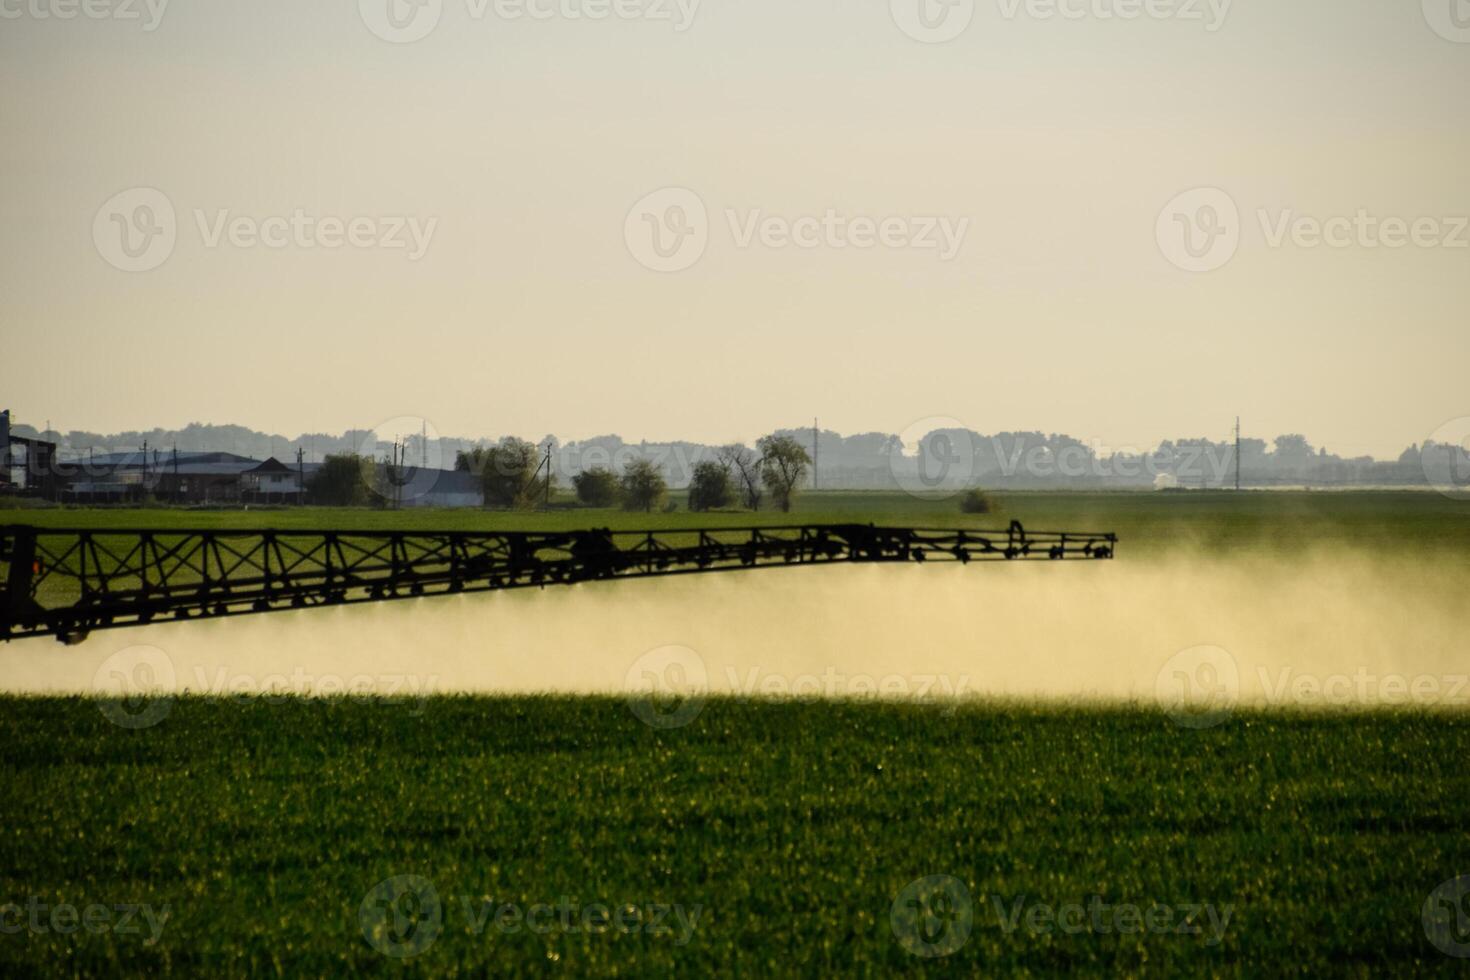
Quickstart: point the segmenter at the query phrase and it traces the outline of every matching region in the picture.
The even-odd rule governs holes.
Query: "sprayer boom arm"
[[[335,604],[603,580],[837,562],[1111,559],[1117,540],[1112,533],[1028,532],[1014,521],[1006,531],[895,528],[846,524],[638,531],[499,532],[136,530],[45,529],[26,526],[0,526],[0,640],[43,634],[76,643],[92,630],[143,624],[159,620],[228,615]]]

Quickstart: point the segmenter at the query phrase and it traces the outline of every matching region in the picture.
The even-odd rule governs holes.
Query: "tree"
[[[601,508],[610,507],[617,502],[621,494],[621,489],[617,476],[606,468],[594,467],[574,476],[572,480],[579,502],[588,506]]]
[[[696,512],[725,507],[731,503],[733,496],[733,488],[729,470],[718,462],[712,461],[704,461],[696,465],[693,471],[689,492],[689,509]]]
[[[322,464],[307,482],[307,489],[313,503],[330,506],[362,506],[371,502],[372,496],[370,485],[374,469],[372,460],[354,453],[326,455]]]
[[[628,465],[622,477],[621,486],[625,509],[631,511],[643,511],[651,513],[656,507],[662,507],[667,495],[667,482],[653,463],[645,459],[636,459]]]
[[[1278,436],[1275,440],[1275,455],[1279,461],[1299,463],[1310,461],[1314,451],[1308,440],[1301,434],[1286,434]]]
[[[467,451],[461,450],[456,454],[455,471],[482,474],[486,460],[487,450],[482,447],[476,447]]]
[[[717,455],[720,462],[731,475],[738,488],[745,505],[753,511],[758,511],[762,500],[759,459],[750,449],[742,444],[730,444],[720,448]]]
[[[796,494],[807,473],[811,460],[806,450],[791,436],[766,436],[759,441],[757,447],[760,452],[761,478],[776,504],[784,512],[790,512]]]
[[[960,506],[963,513],[972,514],[990,514],[993,509],[993,503],[987,494],[981,488],[972,488],[961,497]]]
[[[522,509],[531,509],[547,495],[549,475],[538,478],[542,457],[537,447],[529,442],[512,437],[503,440],[500,444],[485,451],[481,476],[486,506]]]

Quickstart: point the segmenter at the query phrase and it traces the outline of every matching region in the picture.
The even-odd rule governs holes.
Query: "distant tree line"
[[[896,434],[873,432],[845,436],[834,431],[792,427],[766,437],[788,440],[806,452],[808,483],[814,475],[824,489],[894,489],[919,481],[928,487],[958,491],[979,484],[995,489],[1139,488],[1163,484],[1190,487],[1232,487],[1237,469],[1245,486],[1424,486],[1426,468],[1452,465],[1428,458],[1455,452],[1454,473],[1466,468],[1463,449],[1428,442],[1412,445],[1393,460],[1340,456],[1313,445],[1301,434],[1284,434],[1271,441],[1243,438],[1238,460],[1231,437],[1167,440],[1147,450],[1105,449],[1062,434],[1018,430],[987,434],[961,429],[937,430],[906,446]],[[553,474],[565,481],[596,468],[615,474],[621,501],[623,477],[636,459],[650,462],[670,490],[694,489],[700,505],[724,496],[708,463],[718,464],[731,483],[729,492],[742,507],[782,506],[780,489],[790,467],[760,450],[680,441],[662,443],[628,442],[613,434],[563,444],[549,435],[536,444],[516,438],[495,440],[423,439],[417,433],[406,436],[406,458],[414,465],[448,469],[465,457],[472,472],[485,473],[487,460],[495,460],[487,496],[497,506],[523,506],[539,492],[544,500],[546,472],[535,467],[550,448]],[[331,457],[360,456],[384,465],[388,446],[369,430],[306,434],[294,438],[257,432],[241,426],[192,424],[177,430],[159,428],[106,435],[82,430],[41,433],[17,420],[15,434],[57,442],[60,462],[85,460],[90,453],[136,452],[142,445],[181,452],[222,451],[257,459],[273,457],[292,465],[299,449],[309,464]],[[376,478],[369,476],[361,482],[370,495]]]
[[[695,463],[688,485],[688,506],[691,511],[705,512],[739,506],[758,511],[767,493],[778,509],[788,513],[812,466],[806,450],[789,437],[773,436],[759,440],[756,452],[741,444],[722,446],[715,458]],[[572,480],[579,502],[589,507],[608,507],[620,504],[627,510],[649,512],[667,507],[669,484],[657,467],[648,459],[634,459],[620,476],[603,466],[595,466],[573,476]]]

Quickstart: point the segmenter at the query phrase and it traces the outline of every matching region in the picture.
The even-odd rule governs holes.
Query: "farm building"
[[[319,464],[289,466],[272,457],[240,474],[240,490],[243,501],[254,503],[303,503],[305,491],[303,482],[308,472],[313,472]]]
[[[260,461],[226,452],[194,453],[140,452],[99,455],[75,461],[63,468],[68,479],[60,498],[66,502],[85,503],[139,501],[147,497],[177,503],[230,503],[240,501],[246,473],[260,466]]]
[[[263,461],[227,452],[137,452],[103,454],[65,462],[57,467],[60,488],[54,498],[69,503],[137,503],[147,499],[184,504],[300,504],[306,502],[303,481],[308,484],[321,463],[285,463],[273,457]],[[478,477],[467,472],[409,469],[405,472],[400,500],[403,507],[478,507],[484,502]]]
[[[420,475],[410,474],[408,488],[418,491],[403,497],[403,506],[457,508],[482,506],[484,499],[481,481],[478,475],[464,471],[440,470],[419,471]]]
[[[56,470],[56,443],[14,435],[11,430],[10,411],[0,412],[0,492],[33,495],[50,498],[55,495],[59,482]]]

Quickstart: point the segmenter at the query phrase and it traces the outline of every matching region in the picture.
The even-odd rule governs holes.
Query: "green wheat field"
[[[815,975],[1411,975],[1463,972],[1470,949],[1470,901],[1454,882],[1470,871],[1470,712],[1455,709],[1237,710],[1217,726],[1190,729],[1149,705],[688,698],[434,696],[423,699],[188,697],[127,700],[1,696],[0,974],[239,976],[410,975]],[[1037,529],[1117,531],[1120,561],[1148,562],[1185,550],[1205,562],[1248,551],[1291,561],[1307,551],[1413,556],[1463,578],[1470,536],[1466,505],[1431,494],[1387,493],[1004,494],[990,518],[964,516],[950,503],[872,494],[811,494],[789,515],[328,511],[23,510],[0,513],[0,522],[60,527],[494,528],[731,526],[829,520],[937,526],[1000,526],[1014,517]],[[0,659],[45,656],[53,647],[30,641],[0,648]]]

